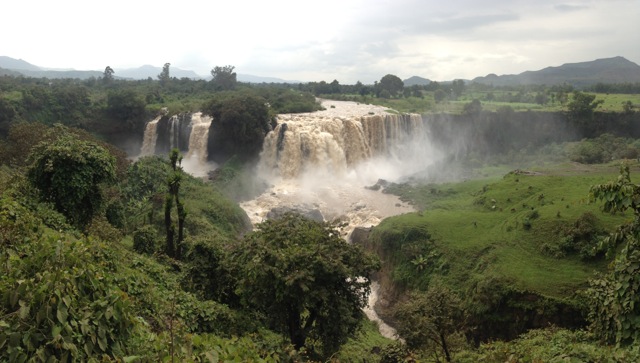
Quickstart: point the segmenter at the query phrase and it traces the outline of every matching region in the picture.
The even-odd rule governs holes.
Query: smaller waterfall
[[[209,130],[212,120],[210,116],[203,115],[200,111],[192,115],[191,120],[191,131],[189,139],[189,144],[187,158],[197,158],[202,163],[206,163],[208,155],[207,152]]]
[[[158,123],[162,116],[158,116],[153,120],[147,123],[144,133],[143,142],[140,153],[140,156],[146,156],[155,154],[155,150],[157,139],[157,129]]]

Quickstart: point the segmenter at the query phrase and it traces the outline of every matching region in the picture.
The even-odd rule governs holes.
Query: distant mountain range
[[[528,71],[518,74],[502,75],[490,74],[483,77],[478,77],[466,82],[473,82],[497,86],[510,86],[540,84],[553,85],[566,83],[579,88],[599,83],[631,83],[640,82],[640,66],[622,57],[618,57],[599,59],[592,61],[576,63],[569,63],[556,67],[549,67],[535,71]],[[53,69],[36,66],[24,60],[0,55],[0,75],[54,78],[72,78],[87,79],[93,77],[97,78],[103,76],[103,71],[81,71],[70,69]],[[116,78],[127,79],[146,79],[150,77],[154,79],[162,72],[162,67],[144,65],[138,68],[122,69],[114,69]],[[239,82],[254,83],[304,83],[300,81],[289,81],[278,78],[238,74],[237,78]],[[210,79],[210,76],[201,76],[193,71],[170,67],[170,73],[172,77],[198,79]],[[428,85],[432,80],[418,76],[414,76],[404,80],[405,86],[420,85]]]
[[[556,67],[549,67],[536,71],[528,71],[515,75],[502,75],[490,74],[486,76],[474,78],[471,82],[475,82],[489,85],[500,86],[527,85],[539,84],[554,85],[566,83],[578,87],[582,87],[592,85],[599,83],[631,83],[640,82],[640,66],[622,57],[618,57],[599,59],[593,61],[576,63],[569,63]]]
[[[101,77],[104,71],[82,71],[70,69],[53,69],[36,66],[22,59],[17,59],[6,56],[0,56],[0,76],[6,75],[15,76],[22,76],[41,78],[71,78],[88,79],[92,77]],[[139,80],[151,78],[156,79],[162,70],[162,67],[148,65],[144,65],[136,68],[120,69],[114,69],[114,77],[122,79],[128,79]],[[238,74],[236,79],[240,82],[253,83],[303,83],[299,81],[289,81],[273,77],[265,77],[242,74]],[[170,69],[170,76],[178,78],[203,79],[210,79],[212,76],[202,76],[191,70],[185,70],[172,66]]]

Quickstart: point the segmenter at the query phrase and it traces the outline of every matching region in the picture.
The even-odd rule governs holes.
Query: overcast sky
[[[0,27],[0,55],[23,59],[41,67],[103,70],[108,65],[115,69],[151,64],[160,67],[168,61],[174,67],[193,70],[204,76],[215,66],[234,65],[238,73],[305,81],[338,80],[341,84],[370,83],[391,72],[403,79],[416,75],[438,81],[483,76],[489,73],[509,74],[620,55],[640,65],[640,0],[331,0],[310,1],[300,0],[183,0],[179,1],[113,0],[100,2],[88,0],[3,0]]]

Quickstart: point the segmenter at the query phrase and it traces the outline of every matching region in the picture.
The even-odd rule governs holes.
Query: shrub
[[[126,343],[133,330],[134,320],[131,310],[131,302],[122,291],[115,287],[113,273],[115,258],[105,246],[90,242],[71,239],[64,235],[51,233],[28,243],[17,243],[14,247],[20,250],[22,258],[0,255],[0,264],[3,268],[0,284],[1,297],[0,308],[3,314],[0,324],[0,361],[21,362],[31,358],[37,361],[86,361],[90,357],[103,357],[108,360],[124,356],[126,352]]]
[[[157,246],[156,239],[156,231],[152,226],[146,225],[135,230],[133,234],[133,247],[136,252],[143,254],[153,254],[156,250]]]

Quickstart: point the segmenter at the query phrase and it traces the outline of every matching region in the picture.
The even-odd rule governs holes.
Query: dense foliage
[[[393,298],[401,297],[394,315],[407,345],[389,344],[370,322],[358,331],[371,272],[378,264],[355,246],[345,244],[333,228],[291,215],[263,223],[253,234],[246,214],[224,194],[241,199],[261,188],[250,181],[244,161],[255,158],[276,113],[311,111],[320,108],[312,94],[402,106],[404,111],[450,111],[432,116],[434,137],[445,145],[465,145],[451,152],[464,157],[463,166],[481,166],[490,156],[518,162],[544,156],[584,163],[599,163],[619,158],[636,158],[640,149],[632,137],[638,136],[636,105],[628,98],[614,100],[624,111],[618,115],[603,98],[561,86],[506,88],[472,85],[458,79],[452,83],[405,87],[391,74],[372,86],[320,82],[303,85],[249,85],[236,82],[234,66],[214,67],[211,81],[172,78],[168,62],[157,80],[123,81],[107,66],[103,78],[84,81],[1,77],[0,87],[0,164],[0,361],[214,361],[278,362],[317,359],[404,361],[560,361],[637,361],[638,314],[638,189],[624,169],[618,182],[603,184],[602,175],[572,175],[581,165],[564,166],[560,175],[571,188],[557,188],[557,177],[514,171],[499,181],[466,182],[458,185],[392,186],[424,211],[385,221],[373,231],[374,248],[385,261],[379,276]],[[212,129],[221,160],[236,155],[219,173],[214,185],[179,172],[179,156],[143,158],[130,165],[123,152],[79,129],[44,126],[58,122],[87,129],[122,145],[141,139],[144,123],[166,107],[170,113],[207,109],[220,121]],[[580,314],[588,310],[592,333],[555,329],[533,330],[512,341],[470,345],[487,339],[512,338],[529,329],[554,323],[572,327],[584,323]],[[605,209],[618,215],[601,215],[584,202],[584,185],[594,185],[593,198],[605,201]],[[592,276],[593,269],[607,273],[591,281],[587,307],[573,294]],[[167,225],[178,231],[180,254],[166,248]],[[635,218],[606,240],[602,234],[625,219],[624,209],[633,210]],[[618,254],[607,272],[601,250]],[[565,113],[521,112],[539,107]],[[177,214],[162,212],[175,205]],[[618,346],[599,345],[595,339]]]
[[[208,153],[214,161],[223,162],[232,156],[236,155],[244,160],[255,160],[262,149],[262,145],[266,135],[272,128],[273,119],[266,99],[249,94],[232,94],[228,98],[212,100],[205,108],[205,112],[213,116],[214,121],[211,126],[209,148]]]
[[[237,249],[237,262],[241,270],[238,291],[242,299],[248,306],[265,315],[269,325],[286,335],[296,349],[306,348],[312,350],[316,349],[326,358],[338,350],[357,330],[363,318],[362,308],[366,305],[371,274],[377,267],[376,260],[362,251],[358,246],[347,244],[342,240],[338,231],[322,223],[316,222],[296,214],[287,214],[279,219],[266,221],[258,225],[256,231],[246,236],[243,243]],[[319,346],[315,347],[313,342],[317,342]]]
[[[616,254],[610,271],[605,275],[593,280],[588,294],[592,302],[589,315],[595,333],[605,342],[620,344],[637,344],[640,340],[640,205],[640,186],[631,182],[629,166],[623,166],[616,181],[593,186],[591,190],[592,199],[605,202],[603,206],[604,211],[613,213],[625,211],[629,209],[633,212],[633,220],[626,224],[620,226],[604,243],[611,253],[615,252],[618,246],[623,245]]]
[[[56,209],[67,217],[71,223],[81,228],[85,226],[101,208],[103,204],[101,184],[115,178],[115,158],[106,150],[97,144],[86,141],[79,140],[72,134],[59,127],[51,131],[59,135],[51,143],[43,143],[35,147],[30,157],[32,161],[28,173],[29,179],[38,190],[42,199],[53,203]]]

